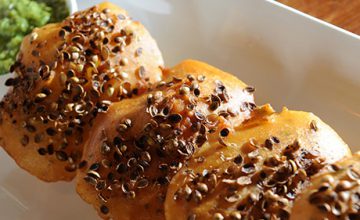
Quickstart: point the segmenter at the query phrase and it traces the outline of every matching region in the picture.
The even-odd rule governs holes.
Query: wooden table
[[[279,1],[289,6],[316,17],[340,27],[347,30],[360,35],[360,0],[279,0]]]

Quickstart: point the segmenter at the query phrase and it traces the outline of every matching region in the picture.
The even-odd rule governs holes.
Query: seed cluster
[[[187,169],[186,184],[175,192],[173,198],[176,201],[186,201],[190,205],[196,207],[205,199],[213,193],[220,194],[212,199],[218,198],[217,206],[208,211],[213,214],[214,219],[243,219],[243,217],[254,219],[288,219],[291,205],[299,191],[303,188],[309,177],[318,172],[323,166],[323,160],[317,156],[301,147],[297,141],[283,149],[280,155],[270,152],[275,148],[279,148],[281,143],[277,137],[269,137],[263,144],[259,144],[256,140],[252,139],[247,143],[242,146],[238,155],[231,158],[222,158],[224,165],[213,169],[205,169],[200,173],[195,173],[192,169]],[[196,219],[196,213],[190,213],[187,219]]]
[[[240,111],[227,110],[226,105],[229,99],[227,90],[221,81],[216,81],[214,89],[212,94],[202,94],[201,87],[206,80],[205,76],[197,76],[189,75],[184,78],[174,78],[168,82],[162,81],[156,85],[156,90],[144,96],[144,111],[148,118],[144,125],[143,129],[139,131],[133,131],[133,120],[129,118],[121,119],[115,131],[104,132],[104,141],[99,148],[104,157],[102,161],[97,162],[95,168],[91,165],[84,180],[94,186],[102,203],[105,204],[113,195],[122,196],[131,199],[141,199],[142,193],[148,188],[155,189],[160,188],[158,203],[159,208],[163,213],[163,205],[167,186],[174,174],[187,163],[196,150],[201,147],[208,138],[208,134],[214,134],[222,138],[229,133],[227,121],[238,116]],[[207,185],[198,185],[200,192],[207,192]],[[205,86],[212,85],[210,80]],[[213,103],[217,103],[215,109]]]
[[[312,191],[308,198],[309,203],[316,207],[322,213],[341,219],[360,219],[360,171],[351,165],[345,166],[340,166],[334,165],[330,167],[332,171],[322,177],[318,188]]]
[[[144,66],[140,66],[135,73],[126,73],[121,70],[130,62],[122,54],[132,42],[135,34],[130,28],[132,21],[124,15],[114,15],[107,9],[100,11],[98,7],[94,7],[88,10],[74,14],[61,23],[62,27],[58,34],[57,42],[62,42],[57,49],[57,54],[52,63],[46,63],[39,58],[40,54],[38,50],[44,47],[52,47],[45,41],[39,42],[37,33],[33,33],[30,42],[34,49],[31,54],[35,58],[32,66],[25,65],[22,61],[24,55],[20,54],[17,61],[12,67],[11,71],[17,73],[17,77],[8,79],[5,84],[14,88],[0,104],[0,110],[8,114],[13,120],[13,124],[21,123],[25,133],[18,141],[25,147],[32,141],[37,144],[39,155],[46,156],[55,155],[58,160],[67,162],[65,169],[70,172],[75,170],[81,156],[82,147],[75,147],[83,143],[84,132],[91,125],[92,121],[99,113],[106,112],[112,102],[140,94],[146,91],[149,83]],[[129,74],[136,74],[137,84],[132,84],[129,80]],[[142,49],[139,47],[134,57],[140,57]],[[13,114],[16,110],[21,117],[18,121]]]

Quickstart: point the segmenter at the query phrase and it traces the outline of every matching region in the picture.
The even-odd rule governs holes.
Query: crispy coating
[[[165,215],[167,220],[204,219],[288,219],[293,200],[306,184],[311,176],[319,172],[324,165],[338,160],[350,154],[349,148],[331,128],[311,113],[292,111],[285,109],[280,113],[276,113],[268,104],[255,110],[253,117],[234,129],[224,140],[226,146],[217,141],[207,142],[189,161],[187,166],[182,168],[172,179],[168,188],[165,204]]]
[[[291,219],[297,220],[298,219],[327,219],[331,220],[340,219],[360,219],[360,152],[355,154],[327,167],[327,171],[312,178],[310,186],[305,190],[302,193],[295,201],[292,211]],[[306,209],[306,213],[302,211]]]
[[[1,103],[0,134],[1,145],[10,156],[16,161],[18,165],[39,178],[46,181],[68,181],[74,178],[76,169],[82,165],[80,160],[84,143],[92,126],[92,121],[99,115],[105,114],[111,103],[136,96],[148,91],[148,87],[153,83],[161,80],[163,62],[161,54],[156,43],[144,27],[138,22],[131,20],[126,11],[109,3],[104,3],[86,10],[76,13],[60,23],[52,24],[36,29],[24,39],[18,58],[12,69],[16,76],[5,83],[11,88]]]
[[[164,219],[164,202],[168,185],[172,178],[187,162],[200,147],[212,138],[218,138],[221,132],[226,134],[235,125],[240,124],[251,116],[252,109],[256,107],[253,103],[252,89],[235,77],[208,65],[200,62],[188,60],[183,62],[171,69],[165,71],[164,75],[166,79],[155,86],[154,91],[135,99],[126,100],[110,107],[108,114],[97,118],[89,139],[86,144],[83,159],[87,161],[88,166],[79,171],[77,182],[77,191],[84,200],[93,205],[103,218],[122,219]]]

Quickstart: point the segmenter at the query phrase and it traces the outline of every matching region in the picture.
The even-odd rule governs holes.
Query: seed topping
[[[30,67],[23,63],[23,56],[18,56],[16,63],[11,68],[12,72],[16,72],[16,77],[7,79],[4,85],[13,87],[12,91],[6,99],[1,111],[12,117],[15,110],[25,117],[23,125],[25,135],[18,139],[24,147],[28,145],[31,139],[37,145],[35,149],[40,155],[52,156],[64,162],[71,158],[69,164],[64,165],[64,169],[68,171],[80,165],[80,156],[72,156],[80,154],[75,146],[83,143],[83,134],[91,126],[94,119],[98,115],[107,111],[112,102],[117,101],[147,92],[150,85],[146,78],[145,67],[140,65],[136,67],[140,71],[124,72],[124,67],[130,65],[138,65],[137,61],[143,52],[141,47],[129,52],[137,54],[130,58],[121,55],[124,51],[129,50],[134,38],[137,34],[135,30],[129,30],[129,26],[133,24],[129,17],[122,15],[118,16],[110,13],[110,10],[100,10],[96,6],[90,9],[76,13],[63,21],[56,37],[59,42],[55,56],[48,63],[41,60],[35,65]],[[37,43],[40,36],[37,31],[30,34],[30,42],[33,46],[31,55],[37,57],[45,56],[41,49],[46,46],[47,42]],[[44,87],[54,77],[54,82],[60,86],[55,90],[52,86]],[[131,84],[129,78],[134,76],[138,74],[138,83]],[[104,155],[111,150],[104,145],[102,149]],[[46,125],[45,132],[39,125]],[[126,124],[127,128],[131,127],[131,122]]]

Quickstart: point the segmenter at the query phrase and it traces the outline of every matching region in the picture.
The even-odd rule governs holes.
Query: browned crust
[[[223,121],[218,124],[213,134],[219,135],[219,131],[226,126],[230,129],[235,125],[239,124],[250,116],[253,100],[252,93],[246,91],[247,86],[237,78],[227,73],[221,71],[204,63],[192,60],[188,60],[181,63],[173,68],[166,70],[164,74],[167,78],[163,82],[175,82],[171,87],[163,86],[150,93],[154,97],[157,91],[163,91],[162,96],[168,98],[168,103],[174,103],[170,111],[173,115],[180,113],[182,118],[179,126],[175,125],[170,129],[180,128],[184,128],[183,135],[179,135],[178,138],[183,137],[185,142],[189,141],[199,132],[189,131],[187,135],[185,127],[187,120],[194,121],[194,116],[188,113],[192,111],[180,110],[181,103],[186,101],[190,97],[194,98],[197,103],[195,108],[205,116],[209,115],[213,112],[217,114],[222,110],[233,108],[237,113],[236,115],[218,119]],[[136,194],[135,200],[128,198],[118,189],[112,189],[114,194],[106,203],[99,201],[98,194],[108,191],[96,191],[94,187],[83,179],[89,175],[89,168],[81,170],[77,176],[77,191],[84,200],[93,205],[102,218],[125,219],[164,219],[163,204],[167,187],[167,182],[163,185],[159,184],[155,181],[164,175],[158,168],[161,164],[169,164],[176,161],[180,162],[184,164],[187,159],[182,157],[174,156],[178,154],[176,150],[167,152],[167,156],[164,159],[156,155],[155,145],[151,145],[147,151],[152,158],[149,167],[144,169],[143,178],[148,179],[150,183],[148,187],[141,189],[133,189]],[[101,155],[100,150],[105,136],[111,141],[118,133],[116,128],[124,119],[130,119],[132,126],[125,136],[127,139],[138,138],[143,130],[145,124],[154,119],[146,112],[149,94],[135,99],[126,100],[111,107],[107,115],[96,119],[95,125],[85,148],[83,159],[88,161],[88,167],[105,159],[109,160],[115,165],[120,162],[113,160],[112,152],[108,156]],[[222,82],[229,96],[229,100],[222,103],[215,111],[210,111],[205,98],[214,92],[217,87],[218,81]],[[205,81],[199,83],[200,96],[197,98],[191,94],[195,91],[190,90],[188,95],[180,95],[182,86],[188,82],[189,74],[193,79],[192,83],[205,76]],[[133,142],[126,142],[127,151],[139,153]],[[98,171],[103,180],[109,171],[101,165]],[[110,210],[109,214],[105,214],[101,213],[100,208],[103,204]],[[124,173],[115,178],[128,178],[132,173]],[[244,108],[242,112],[240,110],[243,104],[251,109]],[[168,173],[166,177],[171,179],[172,173]],[[166,130],[158,129],[161,135]],[[132,155],[132,153],[124,154],[123,159],[127,155]],[[202,145],[195,144],[195,149]],[[169,140],[178,140],[177,137]],[[176,169],[170,172],[176,173]],[[99,179],[98,182],[103,181]]]
[[[88,132],[91,128],[91,122],[95,112],[102,108],[106,109],[108,104],[146,92],[151,83],[159,81],[162,77],[163,60],[156,43],[147,31],[139,22],[135,22],[130,19],[126,11],[110,3],[104,3],[85,11],[79,12],[60,23],[52,24],[36,29],[24,39],[17,61],[11,69],[17,74],[16,78],[8,80],[7,84],[13,87],[2,101],[0,107],[1,114],[0,137],[3,141],[2,147],[20,166],[32,174],[45,181],[70,181],[76,174],[75,169],[79,166],[83,145],[83,140],[87,139]],[[83,33],[87,29],[85,21],[80,20],[88,16],[93,30],[88,33]],[[104,84],[98,95],[92,93],[95,83]],[[56,154],[60,152],[66,162],[57,160]],[[24,145],[20,141],[25,137],[29,138]],[[50,156],[48,144],[52,144],[50,152],[54,151]],[[44,156],[38,153],[39,148],[41,152]],[[38,136],[42,135],[41,141]]]
[[[291,111],[285,109],[280,113],[275,113],[268,105],[254,111],[255,117],[235,128],[235,132],[225,140],[230,146],[224,147],[216,141],[210,142],[203,146],[199,152],[193,156],[188,165],[178,172],[169,185],[165,205],[165,212],[167,220],[188,219],[192,217],[197,219],[232,218],[236,219],[242,216],[251,216],[255,219],[261,219],[266,217],[288,219],[293,197],[287,197],[288,192],[294,196],[306,186],[310,176],[320,171],[324,165],[338,160],[350,154],[349,148],[331,128],[311,113]],[[259,209],[265,201],[269,203],[264,209]],[[297,166],[285,172],[287,165]],[[278,165],[267,162],[273,160],[280,161]],[[199,184],[206,185],[206,192],[201,190],[205,187],[199,188]],[[203,162],[199,162],[198,158],[203,158]],[[250,171],[248,167],[253,167],[254,171]],[[281,190],[284,184],[286,191]],[[270,184],[273,180],[275,185]]]
[[[359,219],[360,215],[359,205],[360,185],[360,152],[353,155],[342,160],[328,167],[326,172],[316,176],[311,179],[311,183],[306,190],[303,191],[295,201],[291,217],[292,220],[303,219],[324,219],[326,218],[330,220],[341,219]],[[335,199],[332,201],[325,198],[330,195]],[[306,209],[306,212],[301,211]]]

